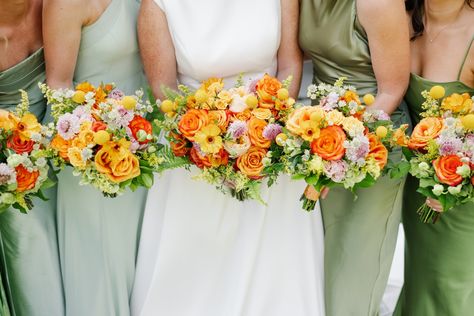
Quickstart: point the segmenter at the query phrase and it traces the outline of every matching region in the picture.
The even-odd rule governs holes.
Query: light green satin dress
[[[325,233],[325,281],[326,311],[328,316],[369,315],[377,315],[388,278],[395,247],[401,215],[401,208],[403,180],[393,180],[388,177],[381,177],[372,188],[357,190],[357,201],[351,192],[342,188],[332,189],[327,198],[321,200],[321,204]],[[338,1],[334,0],[301,0],[299,40],[300,45],[313,62],[314,77],[313,82],[333,84],[339,77],[347,77],[346,83],[355,86],[361,95],[368,93],[377,94],[377,83],[372,65],[367,36],[357,17],[355,0]],[[401,105],[392,116],[392,120],[398,124],[409,122],[406,105]],[[391,153],[390,158],[395,161],[401,159],[401,151]]]
[[[417,192],[418,180],[413,177],[408,176],[403,203],[403,223],[406,237],[404,285],[394,315],[401,316],[443,316],[447,315],[460,316],[470,316],[474,314],[474,203],[468,203],[457,207],[441,215],[435,224],[423,224],[416,211],[427,199]],[[459,75],[457,81],[445,83],[440,83],[429,81],[419,76],[412,74],[406,98],[414,125],[420,121],[421,106],[424,100],[421,95],[422,91],[431,89],[434,85],[442,85],[446,91],[446,95],[469,92],[473,96],[474,89],[459,81]]]
[[[10,314],[18,316],[64,316],[64,303],[59,260],[56,226],[56,188],[52,188],[45,191],[48,201],[34,199],[34,208],[27,214],[23,214],[16,210],[10,209],[0,214],[0,243],[2,275],[5,286],[5,292],[10,304]],[[46,104],[36,83],[45,79],[45,72],[43,50],[42,48],[18,64],[0,73],[0,109],[13,110],[20,101],[21,97],[18,90],[23,89],[28,93],[30,101],[30,111],[42,120],[45,114]]]
[[[58,229],[61,263],[63,275],[67,316],[122,316],[130,314],[129,303],[135,272],[135,265],[141,225],[147,194],[147,190],[141,189],[134,192],[127,191],[124,195],[116,198],[106,198],[96,188],[79,185],[79,177],[72,176],[71,169],[66,169],[59,174],[58,203]],[[118,88],[127,93],[132,93],[137,89],[146,86],[139,54],[136,33],[136,22],[139,4],[136,0],[113,0],[95,23],[83,28],[79,54],[74,76],[74,83],[88,81],[95,84],[115,82]]]

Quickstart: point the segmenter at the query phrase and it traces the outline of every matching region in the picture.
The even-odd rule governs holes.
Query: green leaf
[[[48,178],[42,183],[41,188],[42,190],[54,187],[57,183],[57,182],[52,180]]]
[[[152,173],[142,173],[141,176],[140,176],[144,186],[149,189],[150,188],[152,187],[154,182],[154,178]]]
[[[362,181],[357,184],[357,187],[366,188],[373,186],[376,182],[376,180],[370,174],[366,174],[368,175]]]
[[[393,179],[399,179],[404,177],[409,173],[411,166],[409,162],[405,161],[401,161],[393,167],[390,171],[390,177]]]
[[[419,186],[423,188],[433,187],[433,186],[437,184],[437,182],[432,178],[422,178],[420,179],[419,180]]]
[[[291,178],[293,180],[300,180],[305,178],[305,175],[299,174],[294,174],[296,175],[292,175]]]
[[[416,155],[407,147],[402,147],[402,152],[407,160],[409,161]]]
[[[319,176],[317,175],[312,175],[305,177],[305,179],[306,183],[310,185],[314,185],[318,182],[319,178]]]

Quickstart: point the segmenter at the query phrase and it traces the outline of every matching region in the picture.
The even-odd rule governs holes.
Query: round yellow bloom
[[[367,94],[363,96],[363,100],[366,105],[369,106],[373,104],[375,100],[375,97],[371,94]]]
[[[76,103],[81,104],[85,102],[85,92],[80,90],[77,90],[74,94],[72,98],[72,102],[73,101]]]
[[[429,92],[430,96],[434,99],[440,99],[444,97],[445,93],[445,88],[439,85],[436,85],[432,87]]]
[[[376,135],[381,139],[385,138],[386,137],[388,133],[388,129],[384,126],[381,126],[377,127],[376,131]]]
[[[249,95],[245,100],[247,106],[251,109],[256,108],[258,104],[258,100],[256,96],[252,95]]]
[[[160,108],[163,113],[168,113],[174,110],[174,103],[170,100],[166,99],[168,100],[165,100],[161,103]]]
[[[134,97],[130,96],[124,96],[121,101],[122,106],[126,109],[128,110],[132,110],[135,109],[137,102],[137,101]]]
[[[288,99],[289,97],[289,92],[286,88],[282,88],[277,91],[277,98],[283,101]]]
[[[68,151],[67,155],[71,164],[72,165],[77,168],[82,169],[86,167],[86,160],[85,162],[82,156],[82,149],[77,147],[71,147],[73,148],[69,148]]]
[[[469,114],[460,118],[462,124],[465,129],[469,131],[474,131],[474,114]]]
[[[107,131],[103,130],[101,130],[94,133],[94,142],[99,145],[103,145],[104,144],[110,140],[110,135]]]
[[[284,146],[285,143],[288,138],[287,134],[281,133],[277,135],[275,139],[277,145],[282,146]]]
[[[208,153],[214,154],[219,152],[223,145],[222,138],[219,136],[221,132],[220,128],[214,124],[210,124],[206,126],[196,133],[194,138],[196,142],[200,147],[201,151]]]
[[[345,117],[344,118],[344,114],[337,110],[333,110],[327,113],[326,114],[326,119],[330,125],[338,125],[342,124],[343,121]]]

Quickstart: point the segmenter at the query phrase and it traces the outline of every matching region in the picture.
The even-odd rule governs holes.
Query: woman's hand
[[[430,207],[432,209],[437,212],[443,212],[443,208],[441,204],[438,200],[431,198],[427,198],[426,201],[426,205]]]

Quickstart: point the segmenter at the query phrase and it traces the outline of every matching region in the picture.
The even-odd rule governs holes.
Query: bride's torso
[[[228,85],[233,85],[233,81],[239,74],[243,74],[245,78],[255,78],[264,73],[275,74],[277,65],[276,57],[280,41],[281,25],[280,0],[199,0],[155,0],[165,13],[175,49],[179,79],[180,83],[196,87],[201,81],[211,77],[223,77]]]

